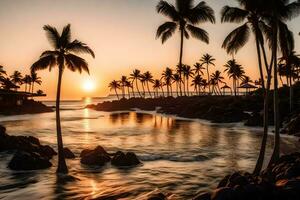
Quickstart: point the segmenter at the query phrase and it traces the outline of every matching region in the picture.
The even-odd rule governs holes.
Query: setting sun
[[[95,83],[93,81],[89,80],[87,81],[85,81],[83,85],[83,87],[84,91],[89,92],[93,91],[95,88]]]

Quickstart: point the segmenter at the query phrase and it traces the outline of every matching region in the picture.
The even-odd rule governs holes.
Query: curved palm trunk
[[[149,83],[147,81],[147,86],[148,92],[150,96],[151,99],[152,97],[149,87]]]
[[[144,82],[142,82],[142,87],[143,93],[142,95],[145,99],[145,93]]]
[[[136,86],[139,96],[142,97],[139,90],[138,85],[138,80],[136,78]]]
[[[64,174],[68,173],[68,169],[66,164],[65,159],[63,148],[63,144],[61,128],[60,115],[60,100],[61,88],[63,69],[63,60],[59,67],[59,72],[57,89],[56,100],[56,122],[57,136],[58,154],[58,164],[57,173],[64,173]]]
[[[130,97],[130,89],[131,88],[127,87],[128,98],[130,99],[131,95]]]
[[[179,63],[180,69],[181,71],[182,63],[183,51],[184,37],[184,31],[182,27],[181,29],[181,37],[180,52],[180,56]],[[182,97],[182,92],[181,87],[180,85],[180,94]],[[180,74],[180,79],[181,77],[181,72]]]
[[[119,98],[116,88],[114,89],[115,91],[115,93],[119,101]]]
[[[272,155],[270,160],[269,165],[270,166],[279,159],[280,153],[280,142],[279,123],[279,114],[278,95],[278,87],[277,68],[277,37],[278,25],[276,21],[273,26],[273,44],[274,44],[272,48],[273,59],[274,69],[274,75],[273,73],[274,79],[274,120],[275,130],[274,143],[274,147]]]
[[[133,98],[135,98],[135,96],[134,85],[133,87],[134,83],[132,81],[132,88],[131,86]]]
[[[187,96],[191,95],[189,93],[189,78],[187,76]]]
[[[209,65],[207,64],[206,68],[207,70],[207,74],[208,78],[207,76],[208,83],[210,83],[210,79],[209,68],[208,70]],[[211,91],[210,84],[208,85],[209,93],[211,93]]]
[[[171,95],[169,95],[173,97],[172,84],[171,82],[170,87],[170,91]]]

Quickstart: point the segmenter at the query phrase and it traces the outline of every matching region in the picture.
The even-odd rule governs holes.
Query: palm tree
[[[133,74],[130,74],[130,77],[132,80],[133,83],[135,80],[136,86],[136,88],[138,93],[140,97],[142,97],[138,87],[138,81],[140,78],[141,74],[140,70],[136,69],[131,73]]]
[[[182,82],[182,80],[179,74],[177,73],[176,72],[173,76],[173,82],[171,82],[176,84],[176,92],[177,98],[179,95],[178,89],[181,88],[180,86]]]
[[[15,72],[10,76],[11,80],[15,85],[19,85],[20,87],[23,83],[23,77],[21,73],[22,72],[17,71],[13,71]]]
[[[144,73],[144,77],[147,87],[150,98],[152,98],[152,97],[149,87],[149,82],[152,83],[153,82],[153,78],[152,74],[148,71]]]
[[[249,83],[253,83],[253,82],[249,76],[244,76],[242,79],[241,85],[248,84]]]
[[[288,29],[286,24],[283,23],[287,21],[299,14],[300,6],[300,2],[298,1],[290,2],[286,0],[271,0],[265,7],[265,12],[268,18],[272,32],[271,37],[272,57],[274,68],[273,72],[274,80],[273,82],[274,86],[274,120],[275,128],[274,147],[272,155],[269,164],[269,166],[278,160],[280,155],[280,144],[279,121],[279,113],[278,90],[278,80],[277,75],[278,77],[277,54],[278,46],[281,47],[282,54],[285,56],[294,48],[290,47],[287,47],[287,45],[292,45],[286,40],[286,36],[291,37],[291,33]],[[279,40],[279,45],[277,44]]]
[[[205,69],[202,64],[201,64],[197,62],[194,64],[194,69],[193,69],[195,73],[195,74],[199,75],[203,75],[204,74],[203,71]]]
[[[182,80],[183,66],[181,65],[177,65],[176,68],[176,73],[178,74],[181,81],[180,80],[179,86],[180,96],[182,96],[182,90],[183,78]]]
[[[203,81],[202,77],[199,75],[195,75],[197,76],[193,77],[191,86],[194,86],[195,91],[197,95],[200,95],[201,89],[201,88]]]
[[[121,87],[118,81],[114,80],[113,81],[109,83],[109,86],[110,90],[114,90],[116,95],[119,101],[119,97],[118,94],[117,89],[121,89],[119,88]]]
[[[14,84],[12,80],[8,77],[4,78],[3,77],[0,81],[3,89],[6,90],[16,89],[19,88],[18,86]]]
[[[31,81],[31,76],[29,75],[25,75],[23,79],[23,81],[25,84],[25,92],[27,92],[27,88],[30,93],[31,84],[32,80]],[[28,89],[27,87],[28,85]]]
[[[211,78],[214,82],[217,87],[218,92],[221,96],[222,93],[220,88],[219,83],[226,83],[222,80],[224,80],[224,77],[222,76],[220,71],[218,70],[216,70],[211,76]]]
[[[89,54],[93,57],[95,57],[94,53],[91,48],[86,45],[86,44],[76,40],[71,41],[71,37],[70,24],[64,27],[61,34],[57,30],[56,28],[46,24],[43,28],[49,41],[55,50],[48,50],[43,52],[40,57],[31,67],[31,71],[43,70],[49,68],[49,70],[56,66],[58,67],[58,79],[56,99],[56,126],[57,132],[58,154],[58,164],[57,173],[67,173],[68,169],[65,160],[63,148],[63,144],[61,128],[60,117],[60,99],[62,79],[63,71],[67,68],[74,72],[77,71],[81,72],[85,71],[89,74],[88,63],[84,59],[74,54],[81,53],[85,53]]]
[[[127,87],[128,98],[130,99],[131,97],[130,93],[130,89],[131,89],[133,93],[133,86],[131,82],[130,81],[126,81],[125,86],[126,87]]]
[[[162,84],[160,80],[159,79],[155,79],[157,80],[154,80],[153,88],[155,91],[155,97],[159,97],[159,92],[158,91],[162,86]]]
[[[145,88],[146,80],[144,74],[141,74],[139,78],[139,79],[141,83],[143,92],[142,91],[142,95],[145,99]]]
[[[235,59],[231,59],[233,60],[229,60],[224,66],[226,69],[224,71],[225,73],[226,71],[230,79],[232,78],[233,82],[233,88],[235,96],[237,95],[237,91],[238,81],[240,79],[244,76],[244,71],[241,65],[237,63]]]
[[[122,76],[120,80],[121,90],[122,88],[122,98],[125,98],[125,92],[126,94],[125,88],[127,84],[128,80],[126,76]]]
[[[4,79],[5,74],[6,76],[6,71],[5,71],[3,66],[0,65],[0,81],[3,77]]]
[[[208,83],[210,83],[210,79],[209,68],[210,65],[215,66],[214,61],[215,63],[215,58],[207,53],[205,54],[201,57],[200,61],[202,65],[204,64],[206,65],[207,75],[207,79]],[[208,86],[209,90],[209,94],[211,92],[210,87],[211,86]]]
[[[41,82],[41,77],[38,77],[37,73],[33,71],[31,73],[31,78],[32,88],[31,93],[34,93],[34,84],[37,83],[39,85],[41,85],[42,81]]]
[[[170,96],[170,89],[171,91],[171,97],[172,95],[172,84],[173,74],[173,70],[170,68],[168,67],[163,71],[161,79],[164,79],[165,83],[165,84],[167,87],[167,96]]]
[[[163,0],[160,0],[157,6],[157,12],[165,16],[171,20],[159,26],[157,30],[156,38],[161,38],[162,42],[163,43],[172,36],[175,32],[178,27],[180,32],[180,36],[181,40],[180,47],[179,66],[182,66],[183,48],[184,38],[189,39],[189,34],[190,34],[197,39],[209,44],[209,38],[208,33],[204,30],[196,26],[200,23],[204,22],[208,22],[215,23],[215,18],[213,9],[210,7],[203,1],[199,3],[194,7],[193,4],[193,0],[176,0],[176,5],[174,6]]]
[[[193,77],[194,74],[193,71],[189,65],[183,65],[183,74],[184,78],[186,81],[186,86],[187,96],[189,96],[189,77]],[[185,81],[184,82],[185,84]]]

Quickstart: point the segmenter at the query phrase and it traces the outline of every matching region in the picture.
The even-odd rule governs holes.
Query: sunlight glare
[[[87,92],[90,92],[94,90],[95,88],[95,83],[89,80],[87,81],[85,81],[83,85],[83,89]]]

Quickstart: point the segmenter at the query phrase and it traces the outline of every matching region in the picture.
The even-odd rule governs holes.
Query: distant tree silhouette
[[[118,81],[114,80],[113,81],[109,83],[109,86],[110,90],[114,90],[116,95],[119,101],[119,96],[117,90],[120,89],[121,86],[120,85]]]
[[[138,93],[141,98],[142,96],[139,90],[138,83],[138,82],[140,78],[141,74],[140,70],[136,69],[130,74],[130,77],[134,83],[134,80],[136,84],[136,88]]]
[[[201,64],[204,65],[204,64],[206,65],[207,75],[207,80],[209,84],[210,82],[210,78],[209,67],[210,65],[215,66],[214,61],[215,63],[215,58],[212,58],[214,57],[209,54],[207,53],[203,55],[200,60]],[[208,84],[209,92],[209,93],[211,92],[210,87]]]
[[[228,73],[229,78],[233,80],[233,86],[234,94],[236,97],[237,93],[238,81],[243,77],[245,72],[244,71],[241,65],[237,63],[235,59],[231,59],[233,60],[229,60],[224,66],[226,69],[223,71]]]
[[[186,85],[186,89],[187,93],[184,94],[188,96],[190,95],[189,92],[189,78],[192,77],[193,77],[194,73],[193,75],[193,71],[192,68],[188,65],[183,65],[183,73],[184,81],[183,79],[184,85]],[[185,83],[186,81],[186,84]]]
[[[152,97],[149,87],[149,83],[153,83],[153,75],[148,71],[143,74],[144,75],[144,79],[147,86],[147,88],[150,98],[152,98]]]
[[[23,83],[23,77],[21,73],[22,72],[16,71],[15,70],[11,76],[10,75],[11,80],[15,85],[19,85],[20,87]]]
[[[162,78],[165,82],[166,87],[167,85],[167,96],[170,96],[170,89],[171,91],[171,96],[172,94],[172,84],[173,74],[173,70],[170,68],[168,67],[163,71],[161,79]]]
[[[34,93],[34,84],[37,83],[39,85],[41,85],[42,82],[41,77],[38,76],[36,72],[32,71],[31,74],[31,93]]]

